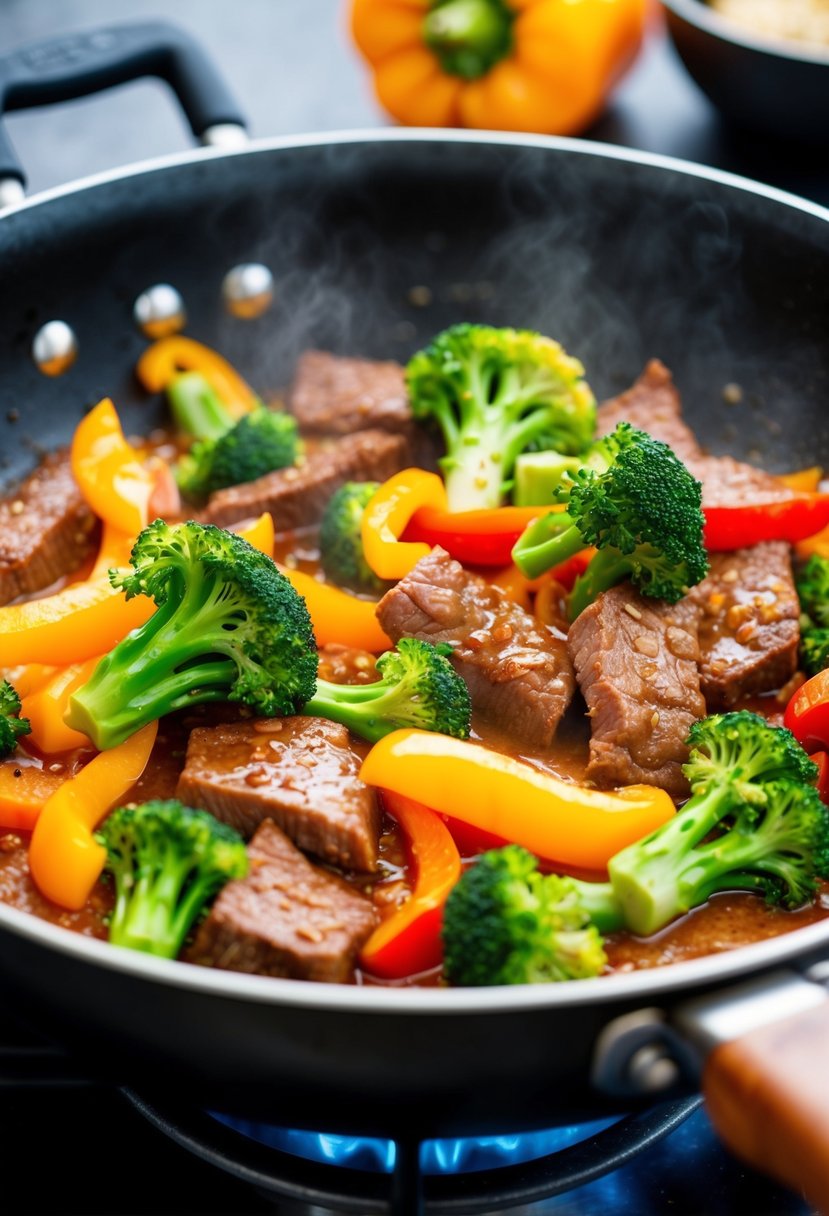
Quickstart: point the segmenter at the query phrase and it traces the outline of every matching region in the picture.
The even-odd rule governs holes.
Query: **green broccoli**
[[[378,596],[384,594],[391,584],[379,578],[367,563],[363,550],[361,531],[361,523],[364,510],[378,488],[378,482],[348,482],[339,488],[330,499],[324,512],[319,535],[321,564],[328,578],[339,585]]]
[[[305,705],[305,711],[343,723],[352,731],[373,743],[395,730],[407,727],[433,731],[462,738],[469,735],[471,706],[467,686],[446,657],[452,651],[449,645],[435,645],[413,638],[402,638],[394,650],[385,653],[376,661],[382,680],[364,685],[344,685],[318,680],[315,696]]]
[[[106,868],[114,878],[115,904],[111,918],[109,936],[111,943],[166,958],[175,958],[203,906],[230,880],[243,878],[249,869],[245,844],[238,833],[209,814],[172,800],[119,808],[110,814],[95,837],[107,852]]]
[[[808,674],[813,675],[829,666],[829,559],[813,553],[796,577],[796,586],[802,610],[800,650],[802,665]]]
[[[525,575],[532,578],[565,561],[589,545],[599,549],[573,587],[568,604],[572,620],[603,591],[628,577],[642,594],[674,603],[706,575],[708,563],[703,541],[701,487],[667,445],[622,422],[611,435],[595,444],[585,465],[575,473],[566,474],[557,495],[566,508],[563,512],[549,514],[532,523],[525,531],[513,550],[514,561]]]
[[[19,717],[21,706],[20,697],[10,682],[3,679],[0,683],[0,757],[8,756],[15,748],[19,737],[30,733],[31,727],[28,719]]]
[[[189,452],[177,462],[175,473],[180,489],[189,498],[197,501],[222,488],[252,481],[274,470],[295,464],[300,448],[297,424],[293,416],[281,411],[270,410],[260,401],[251,412],[234,419],[206,378],[192,371],[175,377],[167,390],[172,412],[179,429],[196,440]]]
[[[709,717],[694,724],[689,734],[690,760],[682,767],[691,785],[692,796],[677,815],[650,835],[620,851],[608,862],[609,884],[577,883],[581,898],[595,921],[605,932],[624,927],[639,935],[652,934],[719,891],[742,889],[763,892],[771,902],[794,907],[814,892],[816,877],[827,873],[829,862],[829,814],[812,785],[818,770],[788,730],[771,726],[762,718],[745,710]]]
[[[407,363],[406,381],[415,419],[435,419],[442,430],[447,452],[440,462],[445,478],[449,506],[452,511],[497,507],[511,488],[516,457],[543,437],[546,444],[568,455],[579,454],[591,443],[595,428],[595,399],[584,378],[584,368],[556,342],[531,331],[462,323],[445,330]]]
[[[473,986],[558,981],[587,978],[599,975],[607,964],[601,936],[583,908],[574,882],[566,877],[540,874],[535,856],[516,844],[484,853],[475,866],[467,870],[448,896],[443,915],[444,972],[450,985]]]
[[[88,736],[99,750],[115,746],[148,722],[174,710],[208,701],[241,701],[263,715],[297,712],[314,693],[318,659],[307,605],[271,560],[232,532],[190,521],[173,527],[158,519],[139,534],[131,555],[132,572],[111,572],[112,585],[123,590],[128,598],[142,594],[153,598],[158,608],[145,624],[132,632],[98,663],[89,681],[72,695],[66,722]]]

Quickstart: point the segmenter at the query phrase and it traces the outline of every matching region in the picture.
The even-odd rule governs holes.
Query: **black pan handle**
[[[25,175],[2,123],[3,113],[68,100],[147,76],[156,76],[166,81],[174,91],[197,139],[209,143],[211,130],[231,128],[243,135],[247,122],[220,73],[199,44],[185,30],[165,20],[116,24],[30,43],[0,56],[0,181],[13,179],[25,186]]]

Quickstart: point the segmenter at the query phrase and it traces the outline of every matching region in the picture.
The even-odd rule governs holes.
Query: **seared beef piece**
[[[608,400],[599,406],[597,418],[597,434],[603,437],[613,431],[619,422],[625,421],[668,444],[679,458],[685,462],[703,456],[702,451],[694,434],[682,418],[681,401],[670,372],[658,359],[651,359],[632,387],[618,397]]]
[[[688,468],[697,479],[702,482],[702,497],[704,506],[715,506],[720,505],[735,506],[759,501],[782,501],[793,497],[793,491],[771,474],[728,456],[701,456],[686,461]]]
[[[310,433],[347,435],[366,428],[376,428],[397,433],[409,434],[413,421],[405,386],[402,366],[396,363],[338,356],[324,351],[309,350],[300,357],[289,393],[288,404],[302,430]]]
[[[587,778],[604,788],[641,782],[662,787],[676,797],[688,792],[680,767],[687,759],[686,737],[693,722],[706,714],[698,670],[699,648],[697,633],[700,609],[687,598],[672,606],[640,596],[630,584],[621,584],[599,595],[571,626],[568,641],[579,684],[586,702],[592,730]]]
[[[742,697],[781,687],[796,671],[799,640],[799,603],[793,579],[789,546],[783,542],[766,542],[746,549],[711,555],[711,569],[705,580],[692,589],[689,598],[703,609],[699,632],[702,689],[710,710],[731,707]]]
[[[481,577],[467,571],[440,548],[436,548],[379,601],[377,619],[395,643],[402,637],[414,637],[435,643],[446,642],[454,647],[452,661],[468,686],[474,707],[529,744],[548,746],[574,691],[574,678],[564,638],[543,625]]]
[[[221,891],[187,955],[189,961],[226,970],[317,981],[347,982],[352,976],[356,954],[376,926],[377,918],[371,902],[341,879],[311,864],[272,821],[264,820],[247,849],[251,867],[247,878],[230,882]]]
[[[205,809],[249,838],[264,819],[272,817],[297,845],[329,862],[366,872],[376,868],[380,829],[380,811],[373,791],[359,780],[360,757],[350,746],[347,728],[324,719],[303,716],[246,721],[193,729],[189,739],[186,762],[177,787],[177,797],[187,805]]]
[[[380,679],[380,674],[377,670],[375,656],[370,652],[336,643],[329,643],[319,648],[319,663],[318,674],[319,678],[333,683],[358,685],[375,682]]]
[[[205,522],[228,526],[266,511],[272,513],[277,531],[285,531],[304,525],[318,523],[331,496],[340,486],[349,481],[384,481],[407,465],[408,458],[406,441],[402,436],[392,435],[380,430],[367,430],[340,438],[331,447],[310,452],[302,465],[274,471],[248,483],[221,490],[211,495],[204,517]]]
[[[72,475],[68,453],[64,451],[47,456],[36,470],[28,476],[16,491],[0,501],[0,605],[19,596],[39,591],[77,568],[92,551],[97,520],[82,498]]]

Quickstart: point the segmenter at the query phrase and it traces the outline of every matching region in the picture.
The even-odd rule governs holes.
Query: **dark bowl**
[[[721,16],[702,0],[663,0],[669,33],[688,72],[724,116],[738,126],[788,141],[829,144],[829,49],[757,35],[751,30]]]

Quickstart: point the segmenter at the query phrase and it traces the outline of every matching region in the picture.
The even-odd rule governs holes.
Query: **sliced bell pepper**
[[[48,754],[79,748],[91,748],[92,744],[86,736],[66,725],[63,718],[69,707],[69,698],[80,686],[89,680],[101,656],[98,656],[57,671],[45,685],[22,699],[21,715],[29,719],[31,727],[30,739],[37,749]]]
[[[797,493],[788,498],[771,501],[759,501],[737,506],[703,506],[705,519],[704,540],[709,551],[729,551],[772,540],[781,540],[793,544],[807,539],[829,526],[829,493]]]
[[[199,371],[210,383],[235,419],[255,408],[258,398],[244,380],[226,360],[212,349],[192,339],[179,335],[172,335],[156,341],[142,354],[136,366],[137,378],[149,392],[162,392],[175,376],[184,371]]]
[[[322,583],[312,576],[277,563],[277,568],[285,575],[305,601],[310,614],[318,646],[335,643],[378,653],[392,648],[393,644],[376,620],[376,602],[361,599],[329,584]]]
[[[244,522],[233,529],[239,535],[255,548],[269,557],[273,557],[275,536],[275,530],[271,513],[265,512],[258,519]]]
[[[405,836],[409,858],[415,872],[415,883],[410,897],[378,926],[360,951],[359,964],[366,972],[387,979],[402,978],[437,966],[443,960],[440,933],[443,906],[449,893],[461,876],[461,858],[451,836],[440,816],[404,795],[388,793],[383,797],[386,808],[399,824]]]
[[[784,714],[784,724],[807,751],[829,750],[829,668],[821,671],[801,685],[789,701]]]
[[[815,782],[815,786],[822,800],[825,804],[829,805],[829,752],[822,750],[811,754],[810,759],[818,766],[818,775]]]
[[[35,825],[29,851],[29,864],[32,876],[42,894],[56,904],[71,910],[81,910],[104,867],[107,851],[94,840],[93,831],[104,815],[124,798],[143,772],[149,760],[157,733],[157,723],[153,721],[121,744],[98,755],[73,777],[62,784],[46,801]]]
[[[111,400],[107,398],[98,403],[75,428],[70,453],[72,472],[84,499],[96,515],[123,533],[134,536],[148,524],[149,505],[157,480],[125,439],[119,418]]]
[[[788,488],[796,492],[816,492],[820,483],[823,471],[820,466],[810,466],[810,467],[798,470],[791,473],[779,475],[778,480]]]
[[[0,827],[6,830],[19,831],[32,831],[43,806],[50,796],[63,784],[67,777],[32,764],[20,764],[13,760],[0,763]]]
[[[446,494],[443,482],[437,475],[418,468],[408,468],[393,476],[381,485],[363,511],[361,527],[363,550],[367,564],[379,578],[386,580],[403,578],[431,549],[430,543],[410,543],[399,540],[416,511],[426,506],[446,511]]]
[[[0,668],[32,663],[61,667],[91,658],[110,649],[133,629],[145,623],[156,609],[150,597],[137,596],[129,600],[105,578],[71,585],[53,596],[0,608]]]
[[[416,790],[419,800],[428,807],[522,845],[540,857],[572,868],[601,871],[615,853],[672,818],[676,808],[665,790],[639,784],[609,793],[565,782],[510,757],[476,744],[425,731],[401,730],[387,736],[374,746],[361,767],[360,779],[387,792],[406,794]]]
[[[439,545],[462,563],[483,566],[502,566],[510,562],[513,547],[526,528],[541,515],[556,510],[563,510],[563,506],[557,504],[550,506],[515,507],[509,506],[452,513],[435,507],[423,507],[417,510],[403,533],[404,541],[422,542],[429,547]]]

